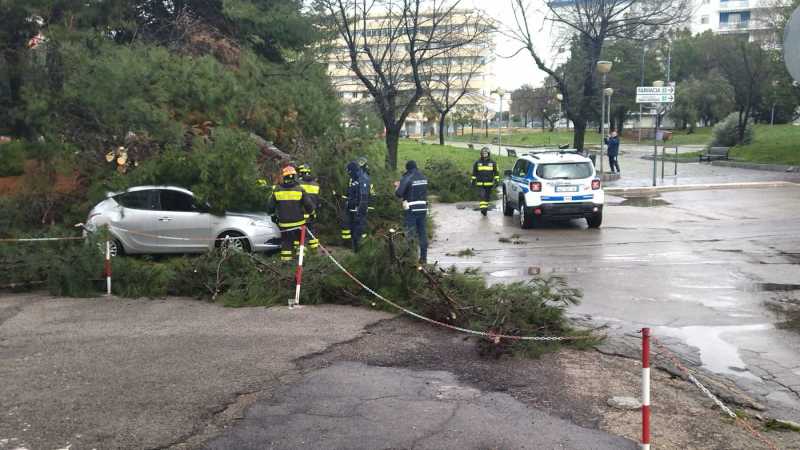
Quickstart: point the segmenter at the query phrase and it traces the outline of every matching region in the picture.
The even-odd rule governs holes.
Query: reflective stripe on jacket
[[[426,212],[428,208],[427,203],[427,191],[428,179],[417,169],[412,169],[404,174],[395,192],[395,195],[407,202],[409,210],[415,212]]]
[[[499,174],[496,163],[490,159],[480,159],[474,163],[473,168],[472,180],[474,181],[477,186],[487,187],[494,186],[499,180]]]
[[[314,206],[311,199],[306,193],[304,189],[296,182],[286,184],[282,184],[276,187],[269,200],[267,206],[268,213],[273,214],[277,214],[279,227],[284,228],[291,228],[303,225],[306,221],[305,214],[313,212]]]
[[[312,180],[301,180],[300,185],[305,192],[311,200],[313,205],[313,212],[306,214],[306,218],[309,218],[310,216],[315,214],[320,205],[320,188],[319,184]]]

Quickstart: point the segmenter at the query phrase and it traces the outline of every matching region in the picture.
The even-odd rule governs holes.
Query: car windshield
[[[538,177],[545,179],[584,179],[593,176],[592,165],[588,162],[580,162],[578,163],[564,163],[542,164],[537,167],[536,173]]]

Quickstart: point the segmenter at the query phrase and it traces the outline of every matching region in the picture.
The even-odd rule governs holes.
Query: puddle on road
[[[646,207],[654,207],[670,205],[670,203],[663,199],[658,197],[648,196],[644,196],[640,197],[626,197],[623,201],[619,203],[619,206]]]
[[[763,381],[748,370],[746,365],[739,355],[739,349],[736,345],[723,340],[722,335],[728,333],[740,333],[754,331],[764,331],[774,328],[772,324],[755,324],[753,325],[731,326],[691,326],[678,328],[666,327],[657,327],[655,332],[681,339],[688,345],[699,349],[702,366],[711,371],[723,374],[733,375],[757,381]]]

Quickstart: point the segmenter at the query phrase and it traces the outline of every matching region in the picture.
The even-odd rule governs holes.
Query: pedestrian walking
[[[616,130],[612,130],[609,136],[605,138],[605,142],[607,146],[607,153],[609,161],[609,167],[612,173],[620,173],[620,169],[618,159],[619,153],[619,149],[620,141]]]
[[[297,171],[292,165],[282,168],[282,183],[275,188],[267,203],[267,212],[271,215],[277,215],[277,223],[281,233],[281,248],[280,257],[281,261],[290,261],[293,257],[294,243],[299,241],[300,229],[306,222],[305,214],[310,214],[314,209],[312,201],[297,181]]]
[[[346,194],[343,197],[345,201],[345,210],[343,216],[342,237],[345,242],[350,241],[354,252],[358,252],[361,240],[366,231],[367,223],[367,215],[369,204],[369,190],[370,180],[356,161],[351,161],[346,167],[349,177],[349,183]]]
[[[308,241],[310,250],[316,250],[319,245],[319,241],[316,236],[314,225],[317,220],[318,210],[320,206],[320,186],[313,176],[311,171],[311,167],[307,164],[301,164],[297,170],[300,177],[299,184],[310,198],[313,204],[314,210],[310,213],[305,214],[307,230],[311,232],[310,238]]]
[[[406,171],[399,182],[395,182],[396,188],[395,195],[403,200],[403,206],[405,217],[406,237],[419,243],[419,264],[427,264],[427,231],[426,226],[428,206],[427,199],[427,190],[428,180],[418,169],[415,161],[411,160],[405,164]]]
[[[475,162],[473,166],[473,171],[471,179],[472,184],[479,189],[480,197],[479,207],[482,215],[486,217],[492,190],[496,187],[499,182],[499,174],[496,163],[491,159],[488,147],[483,147],[480,152],[480,159]]]

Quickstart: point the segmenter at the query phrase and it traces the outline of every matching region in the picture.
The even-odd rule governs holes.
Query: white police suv
[[[601,227],[604,201],[604,193],[591,160],[573,150],[543,150],[523,155],[517,160],[513,169],[505,171],[505,177],[502,184],[502,208],[505,216],[513,216],[514,210],[518,210],[521,228],[533,228],[546,219],[563,220],[585,218],[590,228]]]

